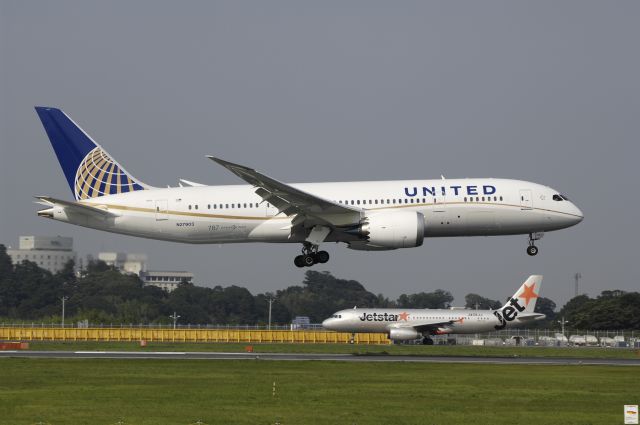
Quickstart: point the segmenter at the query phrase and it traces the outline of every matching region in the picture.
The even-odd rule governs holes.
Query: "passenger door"
[[[519,191],[521,209],[526,210],[531,209],[533,208],[532,199],[532,191],[529,189],[523,189]]]
[[[155,203],[155,211],[156,221],[163,221],[168,219],[168,201],[166,200],[156,200]]]

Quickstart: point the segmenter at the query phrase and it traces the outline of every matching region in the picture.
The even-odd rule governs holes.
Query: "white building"
[[[98,254],[98,259],[104,262],[108,265],[114,267],[122,273],[131,274],[142,275],[146,270],[147,261],[148,259],[146,254],[132,254],[117,252],[102,252]]]
[[[17,264],[26,260],[36,263],[40,267],[54,273],[60,271],[68,261],[76,259],[76,254],[73,250],[73,239],[69,237],[55,236],[56,237],[42,236],[19,236],[19,249],[7,248],[7,254],[11,257],[13,264]]]
[[[194,276],[192,272],[181,271],[146,271],[140,275],[141,278],[145,286],[152,285],[157,286],[168,292],[174,291],[183,280],[191,284]]]

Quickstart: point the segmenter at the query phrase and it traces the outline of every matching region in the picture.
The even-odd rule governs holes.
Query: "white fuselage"
[[[323,327],[332,331],[355,333],[390,333],[392,328],[410,328],[414,324],[418,326],[426,321],[439,321],[452,323],[437,327],[426,334],[469,334],[495,331],[507,327],[517,327],[523,324],[517,316],[511,321],[503,321],[491,310],[443,309],[379,309],[358,308],[349,310],[341,310],[323,322]]]
[[[558,192],[549,187],[525,181],[487,178],[482,179],[422,180],[315,183],[291,184],[296,188],[324,199],[362,209],[363,216],[383,211],[404,210],[417,211],[424,215],[424,237],[431,237],[523,234],[557,230],[574,225],[582,220],[582,212],[570,201],[552,199]],[[291,234],[291,217],[278,213],[277,209],[262,200],[250,185],[231,185],[166,188],[156,188],[93,198],[81,202],[105,210],[114,215],[104,219],[68,214],[62,206],[55,206],[49,218],[111,232],[148,238],[187,243],[294,242],[302,242],[301,238]],[[335,241],[330,234],[325,241]]]

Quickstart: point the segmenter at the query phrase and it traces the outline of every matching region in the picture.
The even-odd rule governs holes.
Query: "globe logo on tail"
[[[144,189],[143,187],[126,174],[124,170],[105,152],[100,147],[96,147],[88,153],[78,167],[75,178],[74,192],[76,200],[80,200],[115,194],[130,192]]]

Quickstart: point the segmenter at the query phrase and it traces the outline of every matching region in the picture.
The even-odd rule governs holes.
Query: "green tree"
[[[433,292],[428,292],[430,293],[423,292],[407,295],[403,294],[398,298],[397,303],[398,307],[403,308],[419,308],[442,309],[449,308],[454,298],[450,292],[440,289],[438,289]]]
[[[485,310],[491,309],[495,310],[500,308],[503,304],[499,301],[486,298],[474,293],[470,293],[465,296],[465,308]]]

